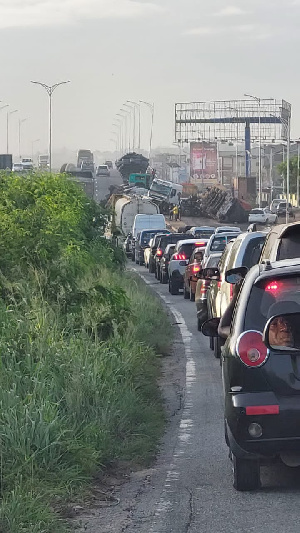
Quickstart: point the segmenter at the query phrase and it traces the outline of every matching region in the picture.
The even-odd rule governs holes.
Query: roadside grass
[[[96,272],[93,268],[93,287],[100,281],[107,290],[114,290],[120,296],[124,287],[126,293],[121,299],[128,313],[127,320],[123,317],[120,327],[109,306],[92,298],[81,303],[79,308],[66,316],[64,306],[48,302],[39,295],[40,284],[14,287],[9,306],[0,300],[0,401],[1,485],[0,530],[4,533],[64,532],[64,525],[53,510],[57,503],[80,493],[94,474],[112,462],[123,460],[131,461],[136,465],[146,465],[153,459],[164,425],[164,413],[157,383],[159,372],[159,360],[156,355],[170,342],[170,327],[161,305],[140,280],[120,271],[112,273],[103,267]],[[81,281],[81,293],[91,288],[91,273]],[[110,320],[109,335],[103,327],[103,316]]]

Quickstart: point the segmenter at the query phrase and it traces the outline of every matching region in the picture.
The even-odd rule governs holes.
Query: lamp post
[[[131,128],[131,111],[133,111],[133,138],[132,147],[133,153],[135,150],[135,145],[136,129],[136,125],[135,110],[135,106],[128,103],[125,103],[124,106],[128,108],[128,112],[130,117],[130,130]]]
[[[140,103],[128,100],[127,101],[127,102],[134,105],[135,106],[134,111],[134,115],[135,113],[135,109],[138,108],[138,149],[140,152],[141,142],[141,120]]]
[[[131,141],[131,114],[132,108],[128,106],[130,108],[128,109],[121,108],[121,113],[126,113],[126,128],[128,135],[128,150],[130,153],[132,148]],[[127,117],[129,120],[129,127],[127,127]],[[125,103],[124,106],[126,106],[127,105]]]
[[[141,101],[139,102],[144,104],[150,109],[151,113],[151,125],[150,136],[149,155],[149,160],[150,160],[152,148],[153,131],[154,119],[154,104],[152,104],[148,102],[140,100]]]
[[[118,123],[113,123],[113,126],[117,128],[118,130],[119,148],[120,153],[124,152],[123,151],[123,135],[122,126],[122,122],[120,118],[116,118],[117,122]]]
[[[259,181],[259,199],[258,197],[259,208],[261,208],[262,198],[262,187],[261,158],[261,99],[255,96],[248,94],[244,94],[244,96],[249,97],[256,101],[258,103],[259,109],[258,126],[259,124],[259,177],[258,175]]]
[[[41,139],[36,139],[32,141],[32,162],[34,159],[34,144],[39,142],[40,140]]]
[[[17,109],[10,112],[7,112],[7,123],[6,134],[7,140],[7,155],[9,152],[9,119],[11,115],[19,111]]]
[[[18,137],[19,153],[19,159],[21,160],[21,129],[22,125],[26,120],[27,122],[27,118],[23,118],[25,119],[19,119],[19,132]]]
[[[125,121],[124,124],[124,149],[126,152],[128,147],[127,140],[127,111],[125,111],[126,115],[122,114],[122,111],[124,114],[124,110],[120,110],[120,113],[117,113],[117,116],[121,117],[122,121],[124,120]],[[130,147],[129,145],[129,150],[127,151],[130,151]]]
[[[69,80],[67,81],[63,81],[55,84],[51,86],[49,86],[41,82],[35,81],[31,81],[31,83],[39,85],[45,89],[49,97],[49,170],[51,174],[52,168],[52,97],[55,90],[61,85],[67,84],[71,82]]]

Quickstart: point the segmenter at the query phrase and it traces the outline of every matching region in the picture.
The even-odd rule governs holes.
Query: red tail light
[[[193,265],[192,269],[192,273],[195,274],[199,272],[200,272],[201,268],[201,266],[196,264],[197,265]]]
[[[186,260],[186,256],[183,254],[174,254],[173,259],[174,260]]]
[[[195,246],[199,247],[200,245],[201,247],[206,246],[207,243],[205,242],[199,242],[201,241],[197,242],[196,241]]]
[[[234,291],[233,292],[234,287],[233,284],[230,284],[230,299],[231,301],[233,297],[233,293]]]
[[[161,249],[157,249],[156,254],[159,258],[160,257],[163,255],[163,251]]]
[[[254,330],[250,330],[245,332],[240,335],[237,341],[236,348],[237,353],[243,363],[248,367],[259,367],[265,363],[268,357],[269,353],[267,348],[263,342],[262,337],[262,333]]]
[[[207,291],[209,286],[210,282],[209,280],[202,280],[200,291],[200,294],[206,294]]]
[[[265,290],[269,292],[275,292],[279,289],[279,285],[277,281],[273,281],[271,282],[266,286]]]

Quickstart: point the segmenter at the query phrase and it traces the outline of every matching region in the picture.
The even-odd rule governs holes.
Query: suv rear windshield
[[[211,245],[210,251],[213,252],[220,252],[224,251],[225,248],[227,243],[227,237],[225,236],[217,236],[213,241]],[[233,239],[235,237],[231,236],[229,240]]]
[[[190,258],[195,247],[195,244],[193,243],[187,243],[181,245],[178,251],[179,253],[183,253],[185,255],[186,259],[188,259]]]
[[[193,231],[193,236],[194,234],[195,238],[209,238],[214,234],[214,230],[213,229],[211,230],[197,230]]]
[[[268,319],[275,315],[282,313],[293,312],[300,312],[300,275],[285,277],[270,277],[259,282],[253,286],[251,291],[245,316],[245,329],[255,329],[262,332]]]
[[[168,235],[160,237],[160,239],[158,243],[158,247],[164,251],[167,245],[170,244],[176,244],[178,241],[183,240],[184,240],[184,235],[180,234],[170,234],[172,235]],[[191,238],[187,236],[186,238]]]
[[[141,245],[147,245],[149,243],[150,239],[154,237],[155,233],[156,232],[143,232],[141,235],[141,240],[140,238]]]

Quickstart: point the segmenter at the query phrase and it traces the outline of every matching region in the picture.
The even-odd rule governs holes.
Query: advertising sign
[[[200,142],[194,142],[190,144],[191,177],[194,183],[199,183],[205,186],[212,186],[218,184],[218,174],[217,151],[217,147],[216,143]]]

